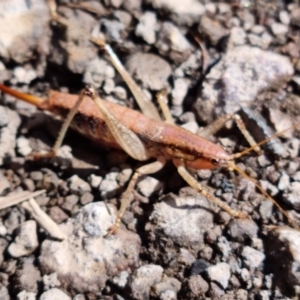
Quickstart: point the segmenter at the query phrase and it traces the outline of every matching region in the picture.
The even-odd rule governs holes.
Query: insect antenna
[[[288,214],[275,200],[272,196],[268,194],[256,180],[249,176],[234,163],[234,159],[235,159],[239,158],[252,151],[258,146],[261,146],[275,137],[277,137],[285,133],[286,132],[295,128],[300,124],[298,123],[297,123],[287,129],[284,130],[276,133],[260,142],[255,145],[252,146],[241,152],[234,154],[231,155],[227,162],[227,164],[228,168],[236,171],[244,177],[248,179],[249,181],[253,182],[257,189],[268,199],[274,203],[274,204],[284,215],[293,226],[295,228],[300,231],[300,228],[298,224],[294,221],[291,218]]]

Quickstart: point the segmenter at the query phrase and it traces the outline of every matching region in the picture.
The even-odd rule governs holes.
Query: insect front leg
[[[216,203],[220,208],[227,212],[234,217],[242,218],[246,218],[248,214],[234,210],[228,205],[224,202],[215,197],[202,187],[193,176],[189,173],[184,164],[184,162],[179,159],[173,159],[173,162],[176,167],[178,172],[181,176],[191,187],[204,196],[209,200],[212,202]]]

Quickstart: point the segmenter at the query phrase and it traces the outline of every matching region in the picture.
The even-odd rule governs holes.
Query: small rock
[[[157,283],[161,281],[163,272],[163,268],[160,266],[152,264],[148,264],[138,268],[132,275],[132,277],[129,283],[129,286],[131,290],[131,298],[143,300],[146,294],[147,295],[148,295],[152,286]]]
[[[13,74],[18,84],[19,83],[23,83],[28,84],[36,78],[37,76],[36,72],[32,69],[26,70],[25,68],[18,66],[20,67],[16,67],[13,71]]]
[[[300,27],[300,20],[299,22],[300,16],[300,9],[297,5],[295,8],[295,10],[294,8],[291,12],[291,23],[296,26]]]
[[[259,211],[261,216],[264,221],[266,221],[272,217],[273,213],[273,208],[274,204],[270,201],[268,200],[264,200],[266,201],[262,201],[261,206],[260,204]]]
[[[7,126],[9,122],[10,122],[9,117],[7,113],[6,108],[2,106],[0,106],[0,127],[2,127]]]
[[[6,177],[5,177],[1,171],[0,172],[0,196],[4,196],[10,189],[11,188],[10,183]]]
[[[17,147],[18,153],[22,155],[22,156],[26,156],[30,154],[32,152],[32,148],[30,147],[29,140],[23,136],[20,136],[17,140]]]
[[[70,192],[75,194],[80,195],[84,194],[86,192],[91,192],[91,188],[89,184],[80,178],[76,175],[73,175],[72,177],[67,180],[70,190]]]
[[[247,219],[233,219],[228,226],[228,230],[230,235],[235,241],[243,243],[244,242],[248,239],[255,238],[257,237],[258,230],[258,226],[257,225],[253,220]]]
[[[214,227],[206,232],[206,241],[211,244],[215,244],[217,240],[222,234],[222,228],[219,226],[214,226]]]
[[[243,268],[242,267],[240,274],[240,276],[243,281],[243,282],[247,283],[246,282],[250,280],[250,274],[248,270],[249,269]]]
[[[158,49],[160,54],[167,57],[175,62],[176,64],[184,62],[190,54],[192,49],[191,44],[178,28],[173,23],[169,22],[163,22],[160,29],[158,33],[158,38],[156,44],[155,44]]]
[[[150,248],[157,246],[157,240],[168,238],[178,245],[189,249],[190,252],[195,255],[199,250],[203,248],[204,242],[204,233],[213,227],[213,222],[212,214],[206,209],[209,205],[206,198],[196,193],[192,189],[188,188],[182,190],[182,196],[177,197],[170,195],[160,203],[155,203],[153,211],[149,219],[151,222],[146,225],[146,229],[149,233],[150,239]],[[163,248],[166,251],[173,251],[167,247]]]
[[[18,231],[13,243],[12,242],[8,248],[8,252],[11,256],[16,258],[29,255],[38,247],[37,228],[36,222],[32,220],[29,220],[22,224],[18,229]]]
[[[182,78],[179,78],[175,80],[174,84],[174,88],[172,91],[172,101],[173,105],[178,105],[178,106],[182,105],[184,99],[188,91],[189,83],[189,82]]]
[[[7,229],[6,228],[2,223],[1,221],[0,223],[0,237],[4,237],[7,233]],[[1,250],[0,252],[1,254]]]
[[[48,213],[51,219],[57,223],[57,224],[61,224],[63,222],[68,219],[68,215],[59,207],[58,206],[54,206],[49,208]]]
[[[241,256],[243,257],[244,263],[247,266],[252,269],[258,268],[261,265],[265,258],[265,254],[260,251],[254,249],[248,246],[245,246],[242,251]]]
[[[288,58],[270,51],[264,51],[258,48],[246,46],[239,46],[228,51],[217,64],[213,66],[203,83],[203,87],[195,106],[194,106],[201,120],[210,124],[218,115],[227,113],[231,114],[237,111],[239,106],[247,107],[251,106],[251,103],[256,100],[257,95],[264,91],[273,89],[275,82],[277,86],[288,80],[294,74],[293,66]],[[224,106],[220,106],[219,98],[222,98]],[[236,103],[241,103],[237,107]]]
[[[78,202],[79,201],[79,197],[76,195],[70,195],[66,197],[65,197],[64,201],[61,207],[65,210],[69,212],[73,212],[72,211],[74,207]]]
[[[261,290],[257,292],[258,299],[261,300],[269,300],[271,295],[271,292],[267,290]]]
[[[299,210],[300,208],[300,182],[298,181],[297,181],[290,183],[290,184],[287,189],[283,194],[283,200],[297,210]]]
[[[137,235],[127,230],[120,228],[117,235],[109,237],[105,237],[108,228],[114,223],[116,215],[115,209],[111,204],[106,205],[102,202],[97,202],[86,205],[64,224],[58,226],[69,239],[59,242],[49,239],[44,240],[39,258],[41,268],[45,274],[57,273],[57,278],[64,283],[65,288],[79,290],[83,293],[97,293],[101,287],[105,286],[107,279],[131,268],[136,268],[139,263],[140,240]]]
[[[195,297],[204,297],[205,293],[209,290],[209,284],[205,281],[201,275],[193,275],[189,277],[186,283],[187,287],[186,286],[187,292],[187,298],[192,299]]]
[[[120,86],[116,86],[113,92],[116,97],[122,100],[126,100],[127,98],[127,93],[126,89]]]
[[[23,291],[17,294],[17,300],[36,300],[37,298],[37,293],[27,292],[24,290]],[[0,299],[5,299],[1,297],[1,296],[0,294]],[[1,295],[1,291],[0,293]]]
[[[210,285],[209,296],[213,299],[221,299],[224,295],[225,293],[223,289],[217,284],[213,282],[211,282]]]
[[[222,25],[217,21],[209,18],[205,16],[203,16],[199,24],[198,31],[203,35],[207,37],[211,43],[211,44],[216,45],[220,42],[221,39],[228,35],[229,35],[229,31]]]
[[[25,189],[31,192],[32,192],[36,189],[35,186],[34,181],[29,178],[27,178],[23,180],[23,185]]]
[[[129,276],[129,273],[127,271],[123,271],[119,273],[118,276],[113,277],[112,281],[114,281],[112,282],[120,288],[123,289],[127,284]]]
[[[18,209],[14,207],[10,208],[8,216],[6,218],[3,223],[7,230],[8,235],[9,234],[12,234],[15,229],[25,222],[25,217],[24,212],[23,212]]]
[[[85,205],[92,202],[94,199],[93,193],[92,195],[90,192],[87,192],[83,194],[80,199],[80,204],[84,206]]]
[[[163,184],[162,182],[152,177],[148,176],[145,176],[137,185],[138,191],[146,197],[150,197],[153,194],[158,191],[162,188]]]
[[[7,247],[8,243],[4,238],[0,238],[0,266],[4,260],[4,256],[5,250]]]
[[[240,289],[236,291],[235,295],[235,299],[244,300],[250,299],[248,298],[248,294],[247,290],[241,289]]]
[[[64,300],[71,300],[71,297],[70,297],[62,291],[60,289],[54,288],[42,293],[41,297],[40,295],[40,300],[51,300],[55,299]]]
[[[230,32],[229,45],[234,47],[244,45],[246,41],[246,34],[243,28],[239,27],[233,27]]]
[[[207,246],[206,246],[200,251],[199,255],[203,260],[210,261],[213,255],[213,249],[211,247]]]
[[[29,60],[34,56],[37,50],[41,56],[40,59],[45,59],[45,55],[47,55],[49,50],[45,45],[49,44],[50,35],[48,26],[50,18],[49,8],[45,2],[33,2],[29,7],[25,1],[12,1],[8,6],[6,1],[1,3],[0,10],[2,12],[0,20],[0,28],[2,29],[0,35],[0,56],[7,61],[11,59],[17,62],[22,63]]]
[[[183,2],[180,0],[173,1],[175,0],[147,0],[153,7],[159,10],[168,11],[171,15],[171,17],[176,23],[190,25],[194,23],[198,22],[200,16],[204,14],[205,8],[203,4],[196,0],[187,0]]]
[[[288,29],[287,25],[278,23],[273,23],[271,26],[271,30],[274,35],[277,36],[282,35],[286,35],[288,33]]]
[[[156,39],[157,21],[156,14],[152,12],[148,11],[147,10],[144,14],[139,17],[139,22],[137,26],[136,27],[135,34],[140,37],[141,37],[149,44],[154,44]]]
[[[35,259],[32,255],[31,257],[23,259],[21,264],[17,269],[15,273],[15,280],[16,280],[15,284],[18,289],[28,291],[26,292],[38,293],[39,287],[39,285],[41,281],[41,276],[40,271],[34,264],[34,259]]]
[[[34,181],[42,181],[43,177],[43,173],[40,171],[34,171],[30,173],[30,178]]]
[[[113,79],[109,79],[109,78],[105,80],[104,83],[103,87],[102,87],[104,92],[108,95],[112,93],[114,91],[115,87],[115,83]]]
[[[175,278],[171,277],[163,276],[162,281],[153,285],[152,288],[153,296],[155,297],[159,297],[159,299],[164,300],[173,300],[171,299],[177,300],[177,294],[179,291],[181,287],[181,282]]]
[[[285,173],[283,173],[280,178],[278,184],[278,189],[282,191],[283,191],[288,188],[288,187],[290,184],[290,180],[289,176]]]
[[[100,192],[102,197],[109,198],[115,196],[116,192],[119,187],[119,186],[116,180],[118,173],[113,171],[109,173],[105,176],[105,177],[101,182],[99,189]]]
[[[222,289],[226,289],[228,285],[231,274],[230,271],[230,266],[226,263],[219,263],[215,265],[208,268],[207,271],[208,276],[212,282],[213,281],[214,281],[221,285],[224,288]]]
[[[218,250],[222,253],[223,259],[224,260],[226,260],[229,256],[230,252],[231,254],[231,249],[230,245],[228,241],[224,236],[219,236],[217,240],[217,246]]]
[[[93,174],[91,174],[91,176],[89,178],[89,182],[92,188],[93,188],[97,189],[99,186],[103,178],[101,176],[97,176]]]
[[[0,110],[0,117],[4,111],[6,115],[5,119],[0,118],[4,121],[4,124],[8,119],[9,121],[6,126],[0,128],[0,165],[2,165],[4,160],[8,158],[12,158],[15,157],[15,151],[14,151],[16,143],[16,136],[18,128],[21,122],[20,116],[14,111],[10,110],[10,109],[6,107]],[[1,41],[1,36],[0,39]],[[1,48],[0,51],[1,53]]]
[[[156,55],[147,53],[142,53],[138,52],[131,55],[127,60],[125,66],[129,73],[142,83],[145,88],[149,88],[153,90],[161,90],[167,86],[167,80],[172,72],[171,67],[167,61]]]
[[[289,25],[291,20],[290,17],[289,13],[287,11],[283,10],[279,12],[279,19],[282,24]]]
[[[100,88],[107,78],[108,79],[113,79],[115,76],[115,71],[113,68],[109,63],[102,59],[98,58],[96,58],[90,62],[86,68],[83,79],[86,84],[90,84],[96,88]]]
[[[105,35],[106,39],[116,41],[122,41],[122,32],[124,31],[125,27],[119,20],[113,20],[102,18],[101,17],[100,24],[100,28],[101,28],[105,31]]]
[[[198,259],[194,261],[191,266],[191,275],[199,275],[203,274],[205,270],[209,267],[209,265],[205,260],[201,259]]]
[[[44,275],[42,279],[43,279],[44,290],[46,291],[56,287],[60,287],[61,285],[60,281],[58,280],[56,272],[48,275]]]
[[[255,25],[251,28],[251,32],[255,34],[256,35],[261,35],[264,31],[265,33],[266,28],[264,26],[260,25]]]

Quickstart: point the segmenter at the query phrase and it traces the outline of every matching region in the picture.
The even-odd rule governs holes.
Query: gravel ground
[[[20,204],[0,210],[0,299],[264,299],[300,299],[300,234],[276,207],[261,194],[249,180],[228,170],[201,170],[194,173],[197,179],[208,191],[229,204],[233,208],[247,213],[249,218],[236,220],[189,187],[180,177],[171,163],[158,173],[141,178],[136,186],[133,203],[124,216],[117,236],[105,237],[106,230],[113,223],[121,195],[135,169],[142,165],[118,150],[101,147],[74,132],[69,132],[57,158],[34,161],[28,156],[34,151],[50,150],[62,123],[54,117],[7,95],[2,95],[0,110],[0,195],[45,189],[46,193],[36,198],[37,203],[58,225],[65,238],[62,242],[51,238]],[[297,1],[233,1],[229,2],[186,0],[106,0],[100,1],[72,2],[72,7],[66,6],[70,1],[60,1],[58,12],[72,23],[70,29],[51,21],[46,1],[5,0],[0,2],[0,81],[18,90],[45,98],[50,89],[77,94],[87,84],[93,85],[105,100],[137,109],[130,91],[103,52],[88,40],[89,35],[104,36],[149,99],[155,101],[156,91],[167,89],[171,114],[178,125],[195,133],[205,134],[204,127],[226,113],[239,113],[257,142],[300,121],[300,8]],[[300,224],[300,188],[299,129],[295,128],[267,143],[262,154],[247,155],[237,161],[238,166],[257,181],[285,209],[290,217]],[[233,153],[246,149],[248,144],[232,121],[211,138]],[[77,26],[87,35],[78,34]]]

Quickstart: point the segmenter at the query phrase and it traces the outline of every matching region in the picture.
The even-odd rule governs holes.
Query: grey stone
[[[141,300],[145,299],[145,295],[148,295],[152,286],[157,283],[161,281],[163,272],[163,268],[158,265],[150,264],[138,268],[132,275],[132,277],[129,283],[129,284],[131,291],[131,295],[134,299]]]
[[[172,0],[147,0],[148,3],[151,3],[154,8],[161,10],[166,10],[171,14],[171,18],[176,22],[180,24],[185,24],[190,25],[194,23],[198,22],[200,16],[204,14],[205,8],[202,3],[196,0],[189,0],[185,1],[177,0],[176,1]]]
[[[139,263],[140,239],[136,234],[121,228],[115,236],[105,237],[108,229],[114,223],[116,215],[116,209],[111,205],[106,205],[102,202],[97,203],[90,203],[76,213],[73,218],[68,219],[66,223],[60,224],[59,227],[68,238],[61,242],[54,241],[50,239],[46,239],[41,246],[41,253],[39,257],[40,266],[44,273],[57,273],[57,278],[63,283],[66,288],[79,290],[83,293],[89,292],[94,293],[98,292],[100,288],[104,286],[109,277],[117,276],[121,271],[125,271],[129,268],[136,268]]]
[[[279,180],[278,185],[278,189],[282,191],[286,189],[287,189],[290,184],[290,177],[284,172],[283,172]]]
[[[51,300],[55,299],[64,300],[71,300],[71,297],[70,297],[65,293],[59,289],[58,288],[54,288],[42,293],[41,297],[40,295],[40,300]]]
[[[219,236],[217,240],[217,246],[218,250],[222,253],[223,259],[224,260],[226,260],[230,254],[231,253],[231,249],[230,245],[228,241],[225,236]]]
[[[141,82],[144,87],[149,88],[153,90],[161,90],[167,86],[167,80],[170,75],[172,71],[171,67],[167,61],[156,55],[147,53],[142,53],[138,52],[131,55],[127,60],[125,64],[126,68],[132,76],[134,76],[137,80]]]
[[[299,181],[295,181],[291,183],[290,184],[283,194],[283,200],[293,207],[297,210],[299,210],[300,208],[300,183]]]
[[[222,289],[226,289],[228,286],[229,281],[231,274],[230,270],[230,266],[226,263],[219,263],[215,265],[208,268],[207,271],[208,276],[212,282],[213,281],[214,281],[221,285],[224,288]]]
[[[279,19],[282,24],[289,25],[291,20],[290,17],[289,13],[287,11],[283,10],[279,12]]]
[[[162,188],[163,184],[162,182],[152,177],[148,176],[145,176],[137,185],[138,191],[142,193],[145,197],[149,197],[153,194],[158,191]]]
[[[239,242],[243,242],[249,238],[256,238],[257,236],[258,231],[258,227],[256,223],[252,220],[248,219],[235,219],[230,222],[230,223],[228,227],[229,233],[234,240]]]
[[[18,292],[17,299],[18,300],[36,300],[37,298],[37,293],[29,292],[28,292],[24,290],[19,293]],[[3,299],[1,296],[0,298]]]
[[[15,273],[15,281],[16,279],[15,285],[18,286],[19,290],[24,290],[28,292],[34,293],[38,293],[38,291],[39,285],[41,281],[41,274],[39,269],[35,266],[34,265],[34,258],[35,257],[31,256],[22,260],[22,264],[18,267]]]
[[[288,29],[287,25],[278,23],[273,23],[271,26],[271,30],[273,34],[277,36],[280,35],[284,35],[288,33]]]
[[[138,25],[136,27],[135,34],[138,36],[143,38],[146,43],[150,44],[154,44],[156,40],[157,21],[156,14],[152,12],[148,11],[147,11],[141,16],[140,16]]]
[[[96,88],[100,88],[105,80],[107,79],[111,79],[115,77],[115,71],[111,65],[106,61],[102,59],[98,58],[95,58],[88,64],[84,73],[84,77],[83,79],[86,84],[90,84],[94,87]]]
[[[254,269],[260,267],[265,258],[265,254],[260,251],[259,251],[248,246],[245,246],[242,251],[241,256],[243,257],[244,263],[247,266],[252,269]]]
[[[201,120],[209,123],[219,115],[226,113],[233,114],[240,106],[249,107],[256,98],[259,93],[273,88],[274,84],[280,84],[288,80],[292,76],[294,71],[291,62],[287,57],[268,51],[264,51],[257,48],[246,46],[240,46],[228,51],[217,64],[213,67],[203,83],[203,88],[201,94],[196,103],[195,107]],[[223,98],[222,105],[218,99]],[[241,105],[236,105],[238,103]]]
[[[53,274],[45,275],[42,277],[44,288],[45,291],[56,287],[60,287],[61,286],[61,282],[58,280],[57,275],[56,273],[51,273]]]
[[[19,226],[18,231],[13,243],[10,244],[8,248],[8,252],[11,256],[16,258],[30,255],[38,246],[37,229],[37,225],[35,221],[31,220],[29,220]]]
[[[209,205],[206,198],[201,195],[196,194],[193,190],[188,188],[184,190],[186,194],[182,193],[181,197],[177,197],[170,195],[160,203],[156,203],[153,211],[150,217],[149,216],[150,223],[147,224],[146,229],[150,235],[150,240],[154,242],[153,247],[157,243],[156,240],[167,238],[178,245],[190,249],[191,254],[196,254],[199,250],[203,248],[204,242],[204,233],[213,227],[213,215],[206,209]],[[167,246],[164,250],[169,251]]]
[[[77,195],[81,195],[85,193],[86,192],[91,192],[91,188],[90,185],[78,176],[77,175],[73,175],[72,177],[68,179],[68,183],[70,190],[70,192],[75,194]]]
[[[188,91],[189,83],[188,81],[182,78],[179,78],[175,80],[174,84],[174,88],[172,91],[172,101],[173,105],[182,105],[184,99]]]
[[[0,196],[4,196],[9,191],[11,187],[10,183],[6,177],[5,177],[1,171],[0,172]]]

